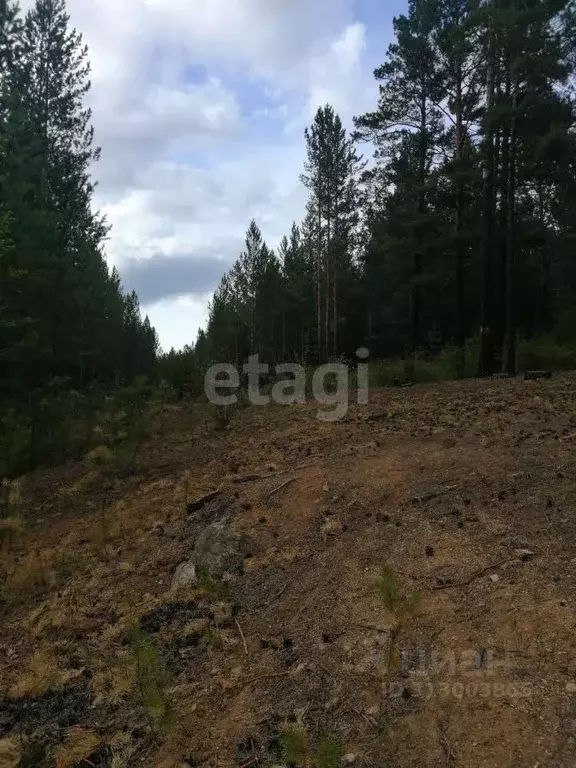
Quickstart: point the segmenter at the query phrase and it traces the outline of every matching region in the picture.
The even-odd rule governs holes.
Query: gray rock
[[[177,567],[172,580],[171,589],[176,590],[180,588],[186,588],[197,585],[198,579],[195,564],[191,561],[187,561],[182,563]]]
[[[345,754],[341,761],[342,765],[350,765],[355,763],[357,759],[356,755],[352,753]]]
[[[530,544],[526,539],[516,536],[507,536],[502,541],[502,545],[508,547],[512,549],[530,549]]]
[[[524,562],[531,560],[536,555],[532,550],[521,548],[523,549],[516,549],[515,554]]]
[[[196,542],[190,562],[195,566],[196,572],[206,573],[209,577],[214,579],[231,578],[243,572],[245,555],[248,551],[248,539],[230,528],[228,519],[223,519],[206,527],[199,536]]]

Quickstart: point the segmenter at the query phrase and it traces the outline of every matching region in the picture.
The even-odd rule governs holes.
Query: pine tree
[[[430,3],[410,0],[408,14],[394,19],[394,28],[398,41],[390,46],[387,61],[375,71],[375,77],[380,82],[378,107],[376,111],[354,118],[357,140],[371,140],[376,146],[375,158],[379,164],[381,179],[386,187],[395,186],[398,196],[398,206],[409,223],[403,233],[399,233],[402,251],[412,254],[413,264],[410,297],[410,347],[412,358],[416,356],[421,342],[422,291],[424,270],[425,232],[429,226],[429,184],[442,132],[441,110],[438,105],[442,99],[441,82],[434,53],[433,34],[436,18]]]
[[[7,416],[0,431],[0,471],[21,471],[44,460],[65,459],[69,450],[68,430],[80,414],[76,410],[83,397],[76,390],[88,391],[96,382],[110,387],[130,380],[140,374],[155,375],[158,339],[147,317],[142,321],[136,295],[124,296],[117,272],[109,273],[102,250],[107,228],[105,221],[91,208],[94,185],[90,173],[100,151],[94,147],[90,110],[83,105],[90,86],[87,52],[80,35],[70,28],[64,0],[39,0],[23,19],[14,3],[0,0],[0,361],[0,406]]]
[[[318,109],[312,126],[305,130],[307,161],[302,180],[311,193],[309,211],[316,221],[317,337],[319,359],[338,356],[339,299],[344,279],[353,255],[355,229],[358,224],[360,199],[358,192],[359,176],[363,169],[362,161],[355,150],[353,140],[348,137],[340,118],[330,105]]]

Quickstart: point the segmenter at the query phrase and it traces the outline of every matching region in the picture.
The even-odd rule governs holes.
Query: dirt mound
[[[22,480],[32,525],[23,551],[4,553],[19,590],[5,602],[0,653],[0,730],[5,740],[24,732],[28,741],[46,745],[35,766],[51,766],[75,766],[67,735],[71,726],[83,727],[87,754],[119,767],[143,764],[160,768],[301,765],[320,767],[343,763],[368,768],[458,768],[570,768],[576,764],[576,652],[574,599],[576,595],[576,483],[574,377],[538,382],[498,381],[456,383],[374,393],[369,407],[354,406],[340,423],[318,423],[314,407],[244,409],[226,432],[209,431],[201,420],[190,435],[178,430],[179,416],[143,450],[137,475],[119,480],[104,525],[77,466],[57,470],[58,485],[73,495],[49,493],[51,472]],[[194,575],[185,585],[173,583],[174,574],[183,562],[193,565]],[[214,491],[220,492],[205,504],[189,506]]]

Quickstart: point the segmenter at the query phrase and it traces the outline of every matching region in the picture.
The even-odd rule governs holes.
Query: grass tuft
[[[29,661],[27,670],[11,688],[8,694],[13,698],[22,698],[26,696],[32,696],[36,697],[62,686],[71,680],[72,674],[61,669],[57,658],[46,650],[40,650],[35,652]]]
[[[390,636],[388,660],[388,670],[400,664],[400,656],[396,644],[398,638],[407,621],[421,602],[421,598],[418,592],[406,594],[401,590],[394,570],[384,565],[376,582],[376,587],[386,609],[393,617],[393,624],[390,630]]]
[[[281,728],[280,738],[282,754],[282,758],[288,766],[297,766],[303,764],[307,760],[308,744],[307,734],[303,725],[299,723],[284,723]]]
[[[75,768],[80,765],[84,764],[88,764],[88,758],[103,745],[102,739],[93,731],[77,727],[73,727],[68,730],[63,744],[58,747],[56,751],[56,768]]]
[[[22,751],[19,741],[15,738],[0,739],[0,764],[1,768],[17,768],[21,765]]]
[[[318,746],[315,752],[314,768],[339,768],[344,754],[344,748],[342,743],[336,738],[329,736],[322,741]]]
[[[166,694],[166,688],[168,680],[158,647],[154,639],[139,628],[134,628],[129,636],[130,647],[136,664],[136,676],[141,702],[146,712],[152,732],[156,736],[168,725],[171,713],[169,704]]]

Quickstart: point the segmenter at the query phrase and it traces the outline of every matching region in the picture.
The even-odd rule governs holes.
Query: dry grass
[[[73,727],[68,730],[63,744],[57,748],[55,755],[56,759],[56,768],[74,768],[85,761],[98,749],[103,745],[101,737],[93,731],[77,727]]]
[[[121,731],[113,737],[109,742],[112,754],[110,768],[128,768],[136,751],[136,748],[130,735]]]
[[[26,696],[35,697],[40,696],[51,690],[61,687],[75,677],[77,673],[68,671],[61,668],[58,658],[50,650],[42,649],[35,652],[30,659],[24,672],[10,689],[8,694],[13,698],[21,698]]]
[[[20,517],[12,516],[0,520],[0,551],[10,551],[13,547],[13,546],[24,538],[26,534],[25,526],[23,521]]]
[[[576,749],[562,741],[565,712],[571,711],[574,670],[566,661],[573,649],[575,563],[573,507],[576,502],[574,442],[564,439],[575,432],[572,381],[542,383],[474,382],[389,391],[377,395],[370,408],[351,408],[349,418],[329,426],[316,421],[314,408],[239,410],[229,428],[219,433],[200,422],[193,436],[182,434],[179,422],[143,449],[135,476],[116,478],[114,488],[103,493],[99,467],[84,488],[77,481],[85,465],[39,473],[23,482],[28,501],[15,511],[34,513],[23,550],[2,557],[10,579],[3,592],[16,610],[4,611],[0,665],[3,694],[34,697],[60,687],[64,698],[77,687],[65,684],[89,669],[92,700],[58,753],[63,766],[104,745],[112,768],[142,765],[174,768],[190,755],[202,765],[234,765],[238,746],[256,738],[240,765],[258,757],[264,765],[296,759],[310,768],[336,768],[345,745],[361,765],[419,768],[424,764],[495,768],[514,755],[519,763],[547,765],[557,752],[559,765],[576,765]],[[203,573],[197,588],[170,593],[171,577],[178,564],[188,559],[196,536],[222,509],[208,506],[193,515],[181,514],[186,501],[221,485],[231,525],[250,540],[244,573],[226,588]],[[531,698],[452,696],[453,673],[397,671],[398,656],[409,661],[413,652],[467,652],[515,649],[496,683],[532,684]],[[48,712],[42,727],[53,736],[43,768],[54,765],[57,714]],[[0,766],[16,767],[18,744],[0,741]],[[505,539],[523,537],[535,557],[521,563]],[[102,496],[107,496],[106,545],[95,544]],[[147,626],[142,617],[158,608],[148,637],[127,641],[130,628]],[[230,471],[245,475],[279,472],[279,478],[235,483]],[[57,481],[74,495],[63,515],[54,487]],[[509,555],[513,563],[474,579],[467,579]],[[269,493],[289,477],[296,478],[268,503]],[[458,489],[424,502],[428,492],[447,487]],[[421,695],[417,684],[425,677],[435,696]],[[472,689],[490,670],[473,668]],[[236,616],[246,638],[247,654],[234,626]],[[374,579],[383,561],[388,564],[375,588]],[[392,634],[392,664],[385,664]],[[119,735],[100,729],[112,722]],[[416,589],[424,598],[416,612]],[[388,693],[398,683],[400,696]]]
[[[117,706],[134,695],[137,689],[137,671],[135,662],[131,656],[125,654],[120,658],[115,659],[110,666],[95,673],[92,680],[92,690],[96,704],[106,706]]]
[[[0,588],[0,596],[5,604],[5,610],[12,610],[18,605],[30,598],[35,598],[43,594],[55,585],[55,577],[43,553],[37,551],[27,554],[22,558],[6,560],[4,566],[6,574],[4,583]]]
[[[0,740],[0,768],[19,768],[22,754],[19,740],[15,738],[9,738]]]

